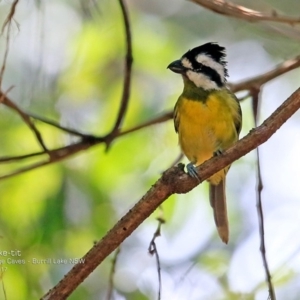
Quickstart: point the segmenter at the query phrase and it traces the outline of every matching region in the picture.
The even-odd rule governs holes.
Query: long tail
[[[214,185],[210,184],[210,203],[213,209],[214,215],[215,223],[217,227],[218,233],[223,242],[227,244],[229,239],[229,230],[227,214],[226,196],[225,191],[225,182],[226,178],[224,178],[218,185]]]

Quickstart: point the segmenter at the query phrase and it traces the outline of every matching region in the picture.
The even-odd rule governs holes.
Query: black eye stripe
[[[192,64],[193,68],[195,71],[199,69],[200,70],[201,70],[203,66],[204,65],[195,60],[194,60],[190,63]]]
[[[216,70],[212,68],[202,64],[194,60],[195,61],[191,62],[193,68],[191,69],[190,70],[194,72],[201,73],[205,75],[211,80],[216,83],[218,87],[222,87],[223,85],[222,79],[220,75]]]
[[[202,65],[200,72],[209,77],[212,81],[216,83],[218,87],[222,87],[223,83],[220,75],[217,71],[209,67]]]

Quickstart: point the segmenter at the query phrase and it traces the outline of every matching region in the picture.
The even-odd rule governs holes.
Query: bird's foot
[[[189,165],[188,163],[186,167],[187,169],[187,173],[192,177],[199,180],[200,182],[200,177],[199,177],[195,166],[191,163],[189,163]]]
[[[223,150],[221,149],[219,149],[217,150],[213,153],[214,158],[215,156],[219,156],[223,154]]]

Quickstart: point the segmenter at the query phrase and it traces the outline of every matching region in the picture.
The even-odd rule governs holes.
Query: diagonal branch
[[[171,195],[177,193],[187,193],[199,184],[200,182],[184,173],[182,165],[181,166],[173,167],[165,171],[160,179],[156,182],[133,208],[124,216],[117,223],[100,241],[96,243],[84,257],[84,264],[78,264],[73,267],[56,286],[40,299],[47,300],[66,299],[76,288],[80,283],[86,279],[91,272],[113,251],[148,217],[154,212],[156,208],[166,200]],[[248,135],[243,138],[220,156],[214,157],[197,167],[198,175],[201,179],[201,182],[205,180],[234,161],[238,159],[268,140],[300,107],[300,87],[267,119],[258,127],[250,131]]]
[[[289,24],[291,25],[300,24],[300,17],[296,18],[291,17],[287,16],[282,16],[278,15],[276,11],[274,11],[270,14],[265,14],[261,12],[247,8],[247,7],[235,4],[231,2],[223,0],[191,0],[191,1],[216,13],[223,15],[245,20],[250,22],[265,21],[269,21]]]

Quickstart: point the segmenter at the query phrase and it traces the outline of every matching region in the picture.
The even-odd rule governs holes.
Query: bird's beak
[[[167,68],[176,73],[182,74],[183,73],[188,69],[186,68],[182,65],[181,60],[177,60],[169,64]]]

